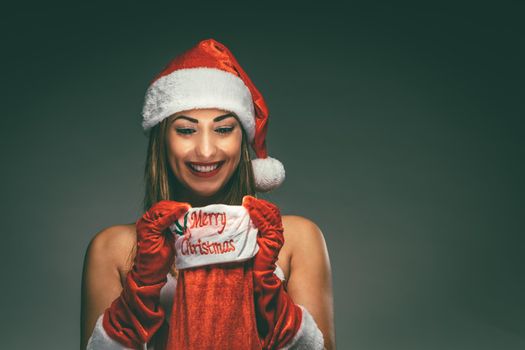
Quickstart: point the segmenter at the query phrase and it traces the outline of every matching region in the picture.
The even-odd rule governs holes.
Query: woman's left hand
[[[254,272],[266,272],[273,273],[276,267],[276,263],[280,251],[284,243],[283,229],[282,220],[279,209],[277,206],[265,200],[256,198],[252,196],[247,195],[243,197],[242,204],[247,210],[253,223],[258,230],[257,242],[259,246],[259,250],[254,259]]]
[[[257,238],[259,249],[254,258],[253,265],[255,310],[258,321],[258,331],[261,338],[263,349],[270,349],[279,348],[290,343],[300,328],[302,317],[302,312],[299,306],[295,305],[290,297],[285,291],[282,282],[274,273],[279,252],[284,243],[282,219],[278,208],[270,202],[250,196],[243,196],[243,205],[247,210],[253,223],[259,230]]]

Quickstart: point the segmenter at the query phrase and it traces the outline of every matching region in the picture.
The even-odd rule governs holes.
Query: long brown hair
[[[177,200],[175,193],[176,187],[178,183],[168,162],[167,155],[167,134],[171,122],[171,118],[166,118],[150,129],[148,147],[143,179],[145,190],[142,206],[145,213],[152,205],[161,200]],[[224,187],[222,193],[224,193],[217,203],[232,205],[241,205],[243,196],[248,195],[256,196],[254,176],[250,156],[250,151],[245,130],[241,127],[242,133],[241,154],[239,163],[236,169]],[[136,246],[134,246],[129,259],[129,263],[132,264],[136,251]],[[174,265],[171,272],[175,276],[176,274]]]

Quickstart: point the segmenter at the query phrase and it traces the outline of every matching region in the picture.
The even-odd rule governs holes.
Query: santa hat
[[[142,126],[146,131],[164,119],[177,112],[199,108],[217,108],[226,110],[236,114],[245,131],[257,158],[252,160],[256,191],[266,192],[278,187],[284,181],[285,173],[282,163],[278,160],[268,156],[265,141],[268,123],[268,109],[262,96],[227,47],[213,39],[206,39],[172,60],[152,81],[146,93],[142,115],[143,119]]]

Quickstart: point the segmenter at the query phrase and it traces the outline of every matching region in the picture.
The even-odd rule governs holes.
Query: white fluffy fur
[[[235,113],[239,118],[248,136],[250,143],[253,139],[255,132],[255,115],[252,97],[248,88],[238,76],[219,69],[202,67],[203,68],[190,68],[177,70],[156,80],[147,90],[142,114],[143,118],[142,126],[146,130],[173,114],[185,110],[200,108],[219,108]]]
[[[95,325],[93,332],[89,340],[87,345],[86,350],[134,350],[129,348],[128,348],[118,342],[110,337],[105,330],[102,323],[104,315],[105,314],[101,314],[98,318]],[[148,350],[146,345],[148,344],[144,343],[143,350]]]
[[[301,308],[302,312],[302,318],[301,325],[298,331],[294,337],[289,344],[282,348],[284,350],[324,350],[324,339],[323,335],[312,316],[304,306],[297,304]]]
[[[265,158],[259,158],[251,160],[254,174],[255,180],[256,189],[261,192],[267,192],[276,188],[280,186],[283,182],[285,178],[285,172],[283,164],[278,160],[271,157]]]

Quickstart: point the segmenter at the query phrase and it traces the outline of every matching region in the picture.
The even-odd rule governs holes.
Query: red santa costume
[[[137,221],[138,248],[133,268],[127,276],[122,293],[98,319],[87,349],[323,349],[323,336],[309,312],[304,306],[295,304],[286,291],[283,272],[276,263],[278,254],[284,243],[282,222],[279,209],[272,203],[246,195],[241,206],[213,205],[194,209],[187,203],[164,201],[157,203]],[[147,130],[174,113],[195,108],[217,108],[233,112],[240,122],[257,157],[252,162],[256,188],[260,192],[267,192],[279,186],[284,181],[284,167],[278,160],[268,156],[265,142],[268,119],[268,109],[262,96],[227,47],[213,39],[207,39],[172,60],[152,81],[146,94],[143,112],[143,129]],[[216,226],[199,231],[197,213],[216,217],[214,222],[210,218],[205,226]],[[179,272],[177,280],[167,273],[174,259]],[[223,214],[229,219],[230,226],[220,227],[218,218]],[[194,231],[188,234],[187,218]],[[180,230],[174,235],[169,232],[168,227],[175,231],[176,226]]]

